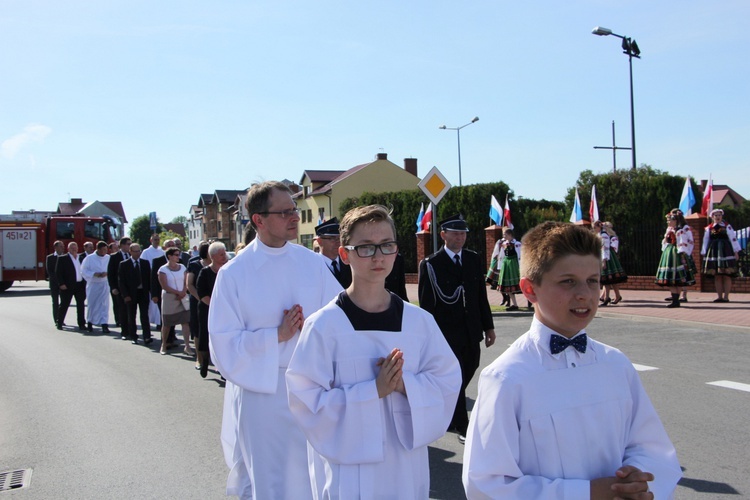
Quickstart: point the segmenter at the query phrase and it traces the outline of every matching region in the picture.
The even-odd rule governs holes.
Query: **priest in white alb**
[[[218,272],[209,311],[210,353],[215,366],[228,381],[227,390],[232,390],[235,404],[226,404],[222,433],[225,457],[233,462],[227,483],[227,494],[247,498],[285,500],[309,499],[312,494],[308,469],[306,439],[294,420],[288,406],[285,372],[295,347],[305,318],[329,302],[342,288],[317,254],[295,243],[298,234],[299,212],[285,183],[268,181],[255,185],[249,190],[246,203],[250,220],[258,235],[247,247]]]
[[[110,258],[106,242],[100,241],[97,245],[96,251],[90,255],[86,256],[81,265],[81,272],[86,282],[87,312],[87,330],[92,331],[94,325],[101,325],[102,330],[105,334],[109,332],[108,326],[110,303],[110,290],[107,278],[107,269]]]

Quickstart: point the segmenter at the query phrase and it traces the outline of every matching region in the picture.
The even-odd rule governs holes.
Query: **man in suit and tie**
[[[68,253],[58,257],[55,271],[60,291],[60,303],[57,320],[57,329],[62,330],[67,311],[73,298],[75,296],[78,328],[81,332],[86,330],[85,313],[85,287],[80,263],[78,259],[78,247],[76,242],[70,242],[68,245]]]
[[[63,242],[58,240],[53,243],[54,252],[46,257],[46,273],[48,278],[50,291],[52,300],[53,320],[55,325],[58,326],[58,315],[60,303],[60,295],[59,286],[56,275],[56,266],[58,257],[64,254],[65,248]]]
[[[480,357],[480,343],[484,339],[486,347],[493,345],[495,338],[494,326],[486,289],[483,263],[476,252],[463,248],[469,230],[465,220],[459,213],[441,222],[441,237],[445,244],[439,251],[427,257],[420,263],[418,289],[420,306],[432,314],[458,360],[462,371],[462,384],[453,418],[448,429],[457,432],[459,441],[464,443],[468,424],[468,417],[465,390],[479,365]]]
[[[136,320],[136,310],[140,310],[140,320],[144,344],[148,345],[152,342],[148,312],[151,271],[149,261],[140,258],[141,250],[139,243],[130,244],[130,258],[120,263],[118,271],[119,289],[120,295],[126,305],[128,332],[123,328],[123,338],[129,338],[133,344],[138,344]]]
[[[127,322],[127,308],[119,292],[119,278],[118,273],[120,263],[130,258],[129,254],[129,250],[131,243],[131,239],[127,237],[122,237],[119,242],[119,252],[111,254],[107,272],[107,276],[113,301],[113,306],[116,326],[121,326],[122,337],[125,338],[129,329]]]
[[[316,236],[316,240],[320,248],[320,253],[321,257],[343,288],[348,288],[352,281],[352,276],[350,266],[342,262],[339,256],[338,250],[340,246],[339,223],[336,217],[333,218],[320,224],[315,228]]]

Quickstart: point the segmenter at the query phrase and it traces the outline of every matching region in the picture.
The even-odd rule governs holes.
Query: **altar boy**
[[[444,434],[453,413],[461,381],[459,364],[431,314],[402,300],[399,296],[385,289],[385,279],[391,271],[398,252],[394,223],[385,207],[373,205],[353,209],[344,216],[340,226],[341,245],[339,255],[352,269],[352,284],[326,306],[307,319],[286,374],[291,412],[307,437],[313,498],[358,498],[429,499],[429,466],[427,446]]]
[[[521,291],[535,305],[535,314],[530,330],[520,337],[496,360],[483,370],[467,436],[462,478],[468,499],[515,498],[574,499],[634,499],[671,498],[681,473],[675,450],[630,361],[619,350],[586,337],[585,329],[594,317],[598,306],[601,242],[598,236],[578,226],[547,221],[529,231],[522,240]]]

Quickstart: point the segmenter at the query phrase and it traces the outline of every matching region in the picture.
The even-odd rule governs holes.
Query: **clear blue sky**
[[[673,174],[715,179],[750,199],[750,38],[747,33],[750,5],[746,0],[661,2],[596,0],[559,2],[455,1],[158,1],[0,0],[0,175],[0,213],[26,209],[49,210],[71,197],[104,201],[122,201],[129,219],[156,210],[162,222],[186,213],[204,191],[245,188],[254,181],[287,178],[298,182],[304,169],[348,169],[384,152],[400,166],[404,157],[417,157],[420,176],[436,165],[454,185],[458,184],[456,132],[437,128],[462,126],[478,115],[480,120],[461,131],[463,185],[504,180],[519,197],[561,200],[584,168],[603,173],[612,168],[612,153],[592,147],[611,145],[611,121],[616,121],[618,146],[630,146],[629,64],[617,38],[592,36],[591,29],[600,25],[637,40],[643,55],[634,65],[637,161]],[[630,151],[618,153],[617,168],[630,167]]]

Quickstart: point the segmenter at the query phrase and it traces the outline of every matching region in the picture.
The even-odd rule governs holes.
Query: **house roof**
[[[213,194],[211,193],[201,193],[199,199],[198,206],[201,207],[207,204],[211,203],[212,197],[213,199]]]
[[[165,231],[170,231],[182,237],[186,237],[186,234],[184,225],[180,223],[167,223],[162,225]]]
[[[358,165],[350,169],[343,172],[339,171],[337,176],[332,179],[324,185],[314,190],[309,194],[313,196],[327,193],[331,191],[334,185],[338,183],[366,167],[372,164],[374,162],[369,162],[369,163]]]
[[[745,200],[745,198],[728,186],[724,185],[714,185],[714,190],[713,199],[718,201],[719,200],[724,200],[727,196],[733,202],[735,206],[741,205]]]
[[[235,200],[238,195],[246,192],[248,190],[216,190],[210,202],[226,203],[233,204]]]
[[[332,181],[341,174],[345,172],[341,170],[305,170],[300,180],[300,183],[303,183],[305,177],[308,177],[312,183],[316,183],[321,182],[327,183]]]
[[[80,199],[75,198],[67,203],[59,203],[57,212],[61,215],[75,215],[81,213],[87,207],[99,203],[116,214],[120,218],[121,222],[126,223],[128,222],[125,215],[124,209],[121,202],[101,202],[97,200],[93,202],[85,203]]]

